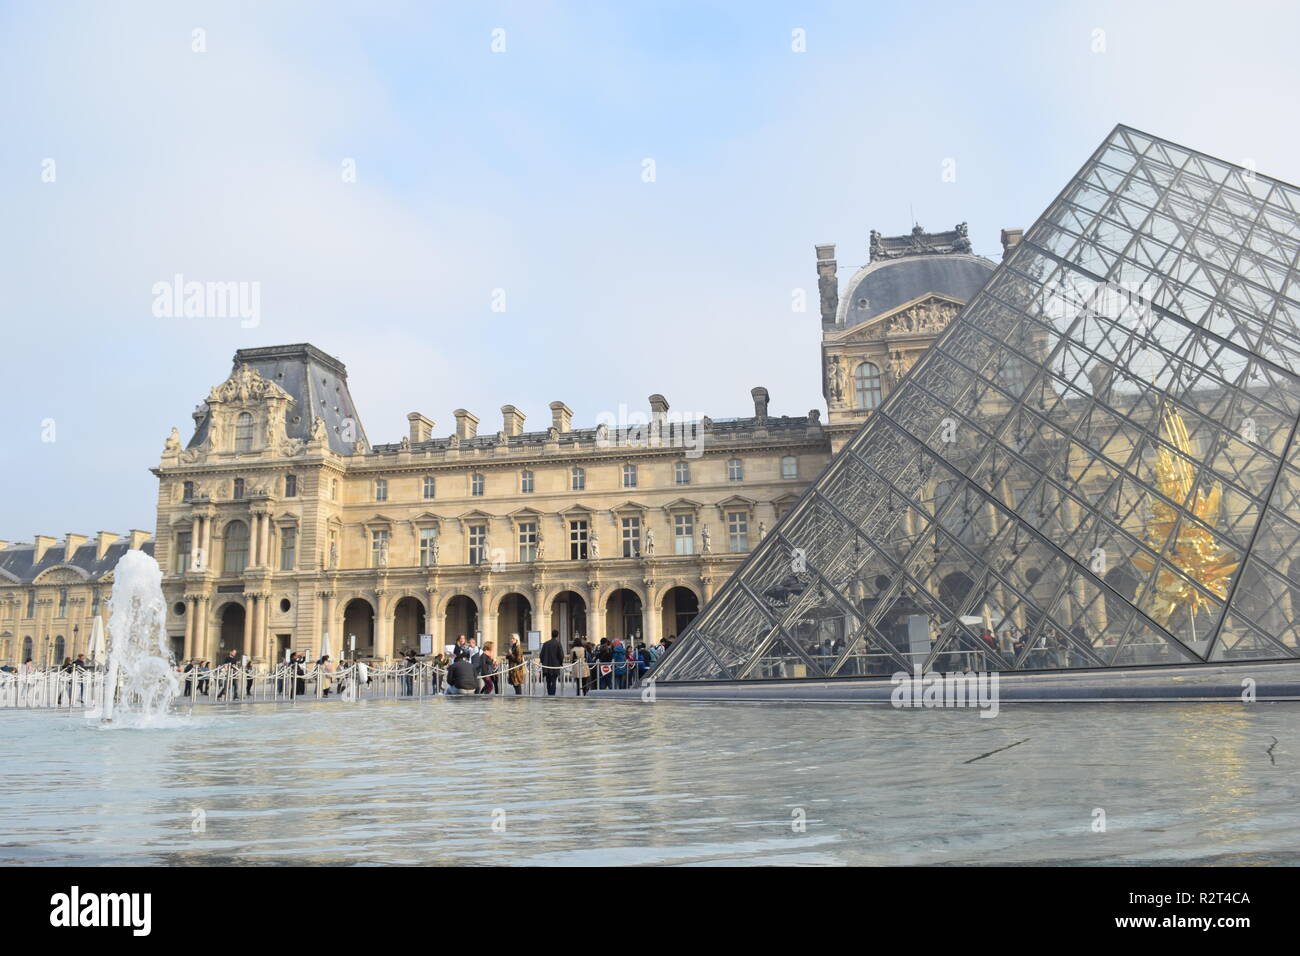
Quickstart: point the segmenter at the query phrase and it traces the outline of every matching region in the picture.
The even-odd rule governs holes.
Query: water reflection
[[[328,702],[198,712],[171,729],[104,731],[76,716],[41,713],[0,714],[0,759],[9,769],[0,828],[0,862],[458,864],[835,863],[1176,862],[1296,862],[1300,830],[1299,709],[1291,705],[1006,705],[996,720],[979,720],[975,711],[897,711],[882,707],[661,702],[657,704],[482,698],[459,700]],[[967,759],[1020,740],[1026,743],[968,765]],[[1092,830],[1096,809],[1105,810],[1106,833]],[[1276,735],[1275,765],[1265,751]]]

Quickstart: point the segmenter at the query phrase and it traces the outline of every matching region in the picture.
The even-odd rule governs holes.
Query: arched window
[[[247,412],[242,412],[237,416],[235,430],[235,451],[252,451],[253,435],[253,416]]]
[[[23,638],[21,661],[24,663],[32,658],[33,650],[33,639],[30,635]]]
[[[223,571],[230,573],[242,573],[247,566],[249,543],[249,530],[247,525],[241,521],[233,521],[225,526],[224,538]]]
[[[66,644],[65,639],[63,635],[58,635],[55,639],[54,644],[53,662],[57,666],[62,664],[65,656]]]
[[[855,402],[855,408],[868,410],[876,408],[880,403],[882,395],[881,390],[881,373],[878,366],[870,362],[862,362],[857,367],[854,374]]]

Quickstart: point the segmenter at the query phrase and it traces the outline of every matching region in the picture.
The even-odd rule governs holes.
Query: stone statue
[[[544,538],[539,527],[536,540],[535,561],[541,562],[544,558],[544,550],[545,546],[544,542]]]
[[[760,522],[758,526],[758,536],[761,541],[764,538],[767,532],[767,528],[765,522]]]
[[[878,231],[874,229],[870,231],[870,261],[874,261],[884,256],[884,249],[881,235]]]
[[[331,541],[329,547],[329,567],[332,569],[336,569],[338,565],[338,546],[336,541]]]
[[[173,427],[165,441],[165,452],[172,453],[179,451],[181,444],[178,428]]]
[[[547,428],[547,441],[551,443],[557,443],[559,440],[559,429],[553,425]]]
[[[837,402],[842,401],[844,383],[843,376],[843,368],[839,356],[828,355],[826,364],[827,370],[827,382],[831,400]]]
[[[707,554],[712,553],[711,536],[711,531],[707,524],[702,527],[701,533],[702,545],[702,553]]]
[[[411,447],[411,442],[409,436],[402,436],[399,442],[399,449],[403,451],[409,451]]]
[[[655,537],[652,529],[648,528],[646,530],[643,551],[644,556],[649,557],[654,556],[655,546]]]
[[[953,251],[957,253],[971,253],[972,247],[968,235],[968,225],[965,221],[956,226],[957,237],[953,244]]]
[[[439,562],[439,537],[433,537],[430,548],[430,553],[431,565],[436,566]]]
[[[379,567],[384,568],[388,568],[389,558],[389,545],[386,538],[381,544],[378,559]]]
[[[589,535],[588,542],[588,559],[595,560],[599,559],[599,545],[598,534],[596,530],[592,528]]]

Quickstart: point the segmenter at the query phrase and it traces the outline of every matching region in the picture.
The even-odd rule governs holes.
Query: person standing
[[[477,693],[488,695],[494,694],[496,690],[495,663],[493,656],[494,644],[488,641],[483,646],[477,665],[477,674],[482,682]]]
[[[574,646],[571,652],[572,671],[578,696],[583,696],[587,695],[590,670],[587,660],[587,652],[584,644],[580,639]]]
[[[539,657],[542,667],[547,690],[547,696],[556,696],[556,685],[565,661],[565,656],[563,646],[559,638],[558,630],[552,630],[550,639],[542,646]]]
[[[505,658],[509,664],[508,679],[516,695],[521,695],[525,675],[523,650],[517,634],[513,634],[510,647]]]

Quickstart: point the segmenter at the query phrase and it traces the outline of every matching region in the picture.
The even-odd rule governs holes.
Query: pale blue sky
[[[1000,226],[1028,226],[1116,122],[1123,122],[1291,181],[1300,181],[1295,105],[1300,17],[1293,4],[985,3],[430,4],[10,2],[0,1],[0,277],[3,289],[5,402],[0,437],[0,539],[153,526],[156,483],[149,473],[173,424],[189,439],[192,408],[226,375],[236,347],[309,341],[344,361],[371,441],[398,440],[413,409],[434,418],[443,436],[462,405],[495,432],[503,403],[519,405],[533,429],[549,424],[548,402],[566,400],[580,424],[661,391],[675,408],[724,417],[749,413],[751,386],[768,386],[774,414],[802,414],[820,405],[814,243],[837,242],[842,277],[866,261],[867,234],[969,222],[975,250],[996,258]],[[178,272],[194,279],[261,282],[261,326],[245,330],[236,319],[158,319],[151,314],[151,285]],[[809,312],[791,311],[792,289],[808,289]],[[343,159],[356,159],[358,182],[342,183]],[[205,29],[207,53],[191,52],[192,29]],[[642,159],[655,159],[658,181],[642,182]],[[806,30],[807,52],[791,52],[793,29]],[[506,52],[491,52],[492,29],[505,29]],[[41,182],[43,160],[55,159],[56,182]],[[505,289],[507,312],[490,311],[496,288]],[[946,158],[956,160],[956,183],[940,179]],[[42,442],[43,420],[55,420],[57,441]],[[1092,52],[1096,30],[1105,30],[1105,52]]]

